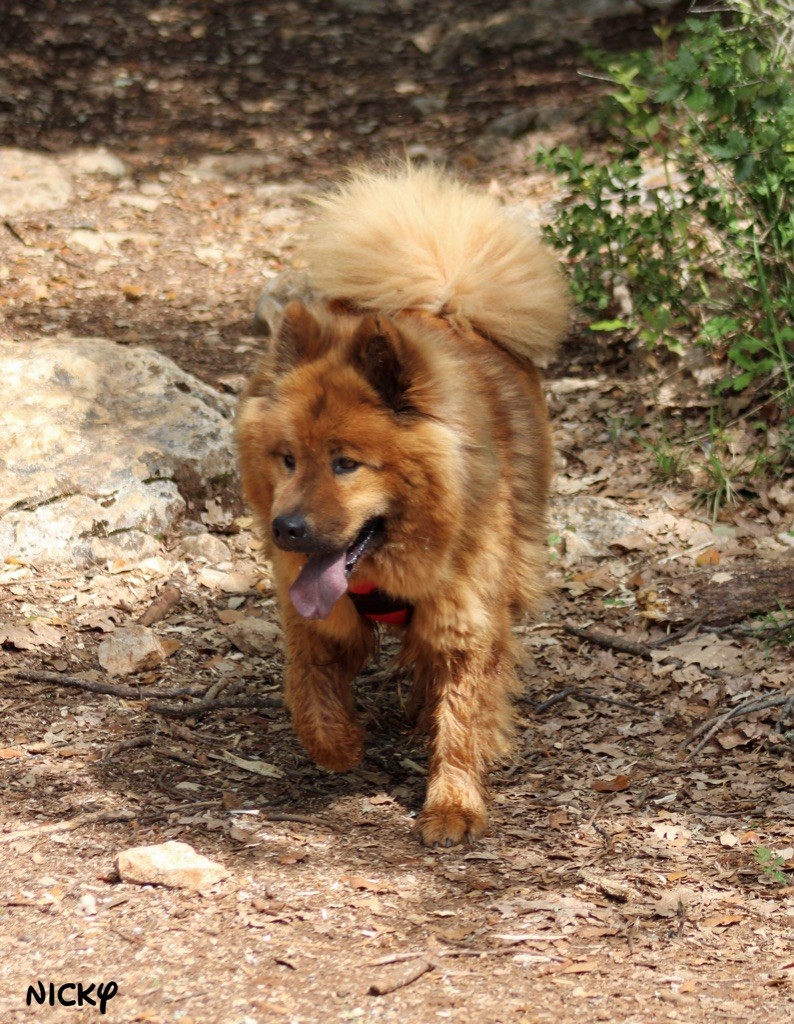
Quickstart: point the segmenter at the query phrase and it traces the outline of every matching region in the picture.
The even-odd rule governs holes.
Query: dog
[[[237,432],[244,492],[264,530],[284,631],[286,661],[284,694],[298,738],[316,763],[335,772],[349,770],[362,759],[365,737],[351,696],[351,682],[373,653],[379,627],[402,634],[401,661],[414,672],[407,719],[428,734],[428,781],[424,805],[415,826],[424,845],[448,847],[482,836],[488,823],[487,768],[510,751],[511,700],[519,691],[512,625],[518,615],[537,612],[543,595],[547,545],[545,516],[552,457],[550,429],[538,368],[546,365],[568,324],[568,294],[558,264],[518,213],[432,167],[405,166],[355,172],[323,199],[304,254],[315,302],[290,302],[240,401]]]

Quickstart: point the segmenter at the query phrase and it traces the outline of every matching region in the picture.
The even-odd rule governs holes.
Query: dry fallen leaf
[[[229,752],[224,752],[221,756],[211,754],[210,757],[225,761],[245,771],[255,774],[261,775],[265,777],[278,779],[284,777],[284,772],[279,768],[272,764],[259,760],[245,759],[237,756]]]
[[[8,625],[0,628],[0,647],[4,644],[14,647],[18,650],[33,650],[41,646],[60,646],[62,639],[61,633],[46,623],[39,620],[34,620],[28,625]]]
[[[591,788],[598,792],[619,792],[630,788],[631,784],[631,780],[628,776],[621,774],[610,780],[602,779],[598,779],[591,782]]]
[[[770,729],[767,723],[761,722],[747,722],[729,730],[717,734],[716,739],[723,748],[729,750],[750,743],[769,734]]]
[[[741,915],[726,915],[715,915],[705,918],[700,922],[701,926],[709,928],[724,928],[735,924],[742,923],[746,918]]]
[[[561,974],[576,974],[591,973],[600,969],[597,961],[589,960],[566,965],[558,972]]]
[[[710,548],[698,554],[695,560],[695,564],[700,567],[707,566],[715,566],[719,564],[720,560],[720,556],[719,551],[715,548]]]
[[[348,875],[340,878],[340,882],[350,886],[355,889],[379,893],[390,892],[389,886],[383,883],[368,879],[363,876],[357,875]]]
[[[281,855],[278,859],[278,863],[283,866],[291,866],[305,861],[309,856],[308,851],[298,851],[294,853]]]
[[[111,632],[116,628],[122,617],[120,611],[114,608],[106,608],[90,612],[81,618],[80,623],[85,629],[98,630],[104,632]]]

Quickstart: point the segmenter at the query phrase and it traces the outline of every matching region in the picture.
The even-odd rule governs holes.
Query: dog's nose
[[[310,529],[305,518],[301,513],[289,513],[280,515],[273,520],[272,527],[272,533],[275,543],[284,550],[301,550],[305,544]]]

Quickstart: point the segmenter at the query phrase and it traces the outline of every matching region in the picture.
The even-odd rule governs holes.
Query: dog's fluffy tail
[[[465,318],[473,327],[515,354],[542,366],[547,363],[568,324],[569,306],[567,290],[557,263],[519,213],[503,208],[494,198],[454,181],[436,168],[405,166],[386,171],[356,171],[345,184],[320,201],[321,212],[305,251],[310,282],[316,291],[330,299],[343,299],[362,309],[378,310],[389,316],[406,309],[422,309],[438,314]]]

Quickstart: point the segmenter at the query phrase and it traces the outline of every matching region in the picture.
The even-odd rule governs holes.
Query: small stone
[[[162,200],[157,197],[135,193],[131,194],[118,196],[118,203],[123,206],[139,209],[150,213],[155,211],[161,204]]]
[[[161,885],[173,888],[183,888],[195,891],[206,889],[228,877],[230,873],[224,866],[198,853],[188,844],[176,841],[169,841],[163,844],[133,848],[122,852],[115,858],[115,865],[122,882],[143,885]]]
[[[620,505],[612,499],[587,495],[559,496],[552,502],[551,521],[555,531],[564,540],[566,552],[564,564],[568,566],[583,558],[604,558],[613,554],[611,547],[617,539],[647,533],[647,522],[641,518],[624,512]]]
[[[209,154],[202,157],[195,163],[185,168],[184,173],[189,177],[204,181],[223,181],[227,179],[235,179],[251,174],[259,176],[266,172],[276,159],[271,153],[238,153],[236,154]]]
[[[250,617],[246,617],[219,629],[232,643],[241,652],[248,655],[260,655],[276,653],[280,647],[281,631],[276,625],[261,619]]]
[[[199,573],[197,579],[200,584],[212,590],[219,590],[224,593],[231,594],[246,594],[255,587],[258,580],[258,574],[255,569],[240,569],[230,572],[225,572],[205,566]]]
[[[128,169],[121,159],[109,152],[103,147],[95,149],[80,150],[67,156],[66,161],[76,172],[92,175],[104,175],[115,178],[122,178],[128,175]]]
[[[537,122],[537,112],[531,108],[511,110],[499,117],[488,126],[487,131],[493,135],[510,138],[518,138],[533,129]]]
[[[217,537],[207,531],[184,538],[177,547],[176,552],[179,556],[194,559],[202,559],[210,563],[221,563],[230,561],[232,556],[231,551],[227,544]]]
[[[108,674],[116,676],[125,676],[156,667],[167,656],[167,651],[157,635],[147,627],[139,624],[117,629],[99,645],[97,653],[100,665]]]
[[[86,917],[95,916],[97,912],[97,906],[96,899],[91,893],[85,893],[80,898],[78,902],[78,910],[80,914]]]
[[[137,567],[142,563],[158,556],[161,550],[160,544],[153,538],[138,530],[130,530],[107,537],[96,537],[75,545],[75,551],[79,553],[81,562],[91,565],[99,565],[114,572],[127,571]]]

